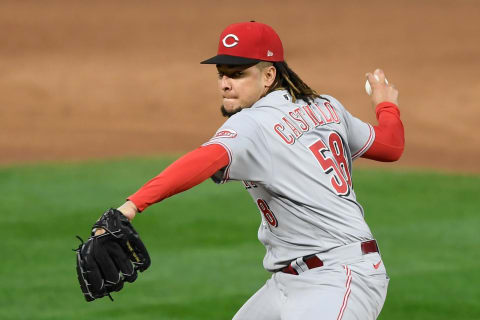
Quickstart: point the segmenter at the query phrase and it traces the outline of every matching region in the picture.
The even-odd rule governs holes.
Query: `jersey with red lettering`
[[[251,108],[247,108],[229,118],[207,144],[220,144],[229,152],[229,165],[214,175],[213,180],[218,183],[234,180],[242,181],[260,211],[262,219],[258,233],[259,239],[265,247],[264,267],[271,272],[284,267],[296,258],[329,250],[352,243],[373,239],[371,232],[365,221],[363,208],[357,201],[352,182],[352,161],[363,154],[373,142],[375,133],[372,126],[351,115],[337,100],[330,96],[322,96],[309,103],[298,99],[295,103],[287,91],[279,90],[270,93],[255,103]]]

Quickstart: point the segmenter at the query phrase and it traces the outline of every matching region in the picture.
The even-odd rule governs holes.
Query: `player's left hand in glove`
[[[138,234],[129,221],[121,212],[115,209],[108,209],[94,225],[92,231],[90,238],[76,249],[77,255],[77,274],[81,289],[87,301],[91,301],[108,295],[113,300],[110,295],[111,292],[118,291],[123,288],[124,281],[133,282],[136,280],[138,270],[142,272],[150,266],[150,258],[148,253]],[[95,232],[101,229],[106,231],[101,234]]]

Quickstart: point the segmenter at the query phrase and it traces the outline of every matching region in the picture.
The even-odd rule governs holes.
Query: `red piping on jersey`
[[[352,160],[356,159],[358,156],[363,155],[364,152],[365,154],[365,150],[371,146],[372,141],[374,134],[374,129],[369,123],[369,128],[370,132],[369,133],[369,137],[363,147],[359,149],[356,153],[352,155]]]
[[[337,317],[337,320],[341,320],[348,303],[348,299],[350,295],[351,291],[351,284],[352,278],[351,271],[349,267],[344,265],[343,268],[345,269],[347,277],[346,284],[346,291],[344,296],[342,305],[340,309],[340,311]]]
[[[400,111],[396,105],[390,102],[382,102],[376,106],[376,116],[378,121],[378,125],[374,126],[375,138],[371,146],[362,156],[362,157],[378,161],[389,162],[398,160],[403,153],[405,140],[404,139],[404,128],[400,116]]]
[[[227,166],[225,167],[224,172],[222,177],[218,183],[222,184],[228,181],[229,179],[230,165],[233,159],[232,152],[228,146],[223,143],[219,141],[212,141],[214,142],[209,142],[203,145],[205,146],[206,145],[217,144],[221,146],[225,149],[227,153],[229,158],[229,162]]]
[[[132,201],[141,212],[149,206],[164,199],[176,194],[187,190],[199,184],[230,163],[229,155],[223,146],[216,144],[212,144],[198,148],[186,154],[174,162],[161,173],[149,181],[136,192],[127,199]]]

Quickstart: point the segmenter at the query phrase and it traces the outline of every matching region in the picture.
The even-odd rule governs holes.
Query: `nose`
[[[230,78],[229,78],[225,75],[224,74],[220,80],[220,86],[222,91],[226,91],[231,90],[231,85]]]

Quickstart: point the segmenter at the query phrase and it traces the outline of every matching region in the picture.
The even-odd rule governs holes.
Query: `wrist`
[[[398,107],[395,103],[387,101],[385,101],[378,104],[377,105],[375,109],[376,117],[378,121],[379,118],[381,113],[384,112],[392,113],[398,117],[400,117],[400,111]]]
[[[117,208],[117,210],[118,210],[130,220],[128,221],[132,221],[133,219],[139,211],[135,204],[131,201],[129,200],[124,203],[124,204]]]
[[[383,107],[397,107],[398,109],[398,105],[396,103],[389,101],[385,101],[381,102],[376,105],[376,109]]]

